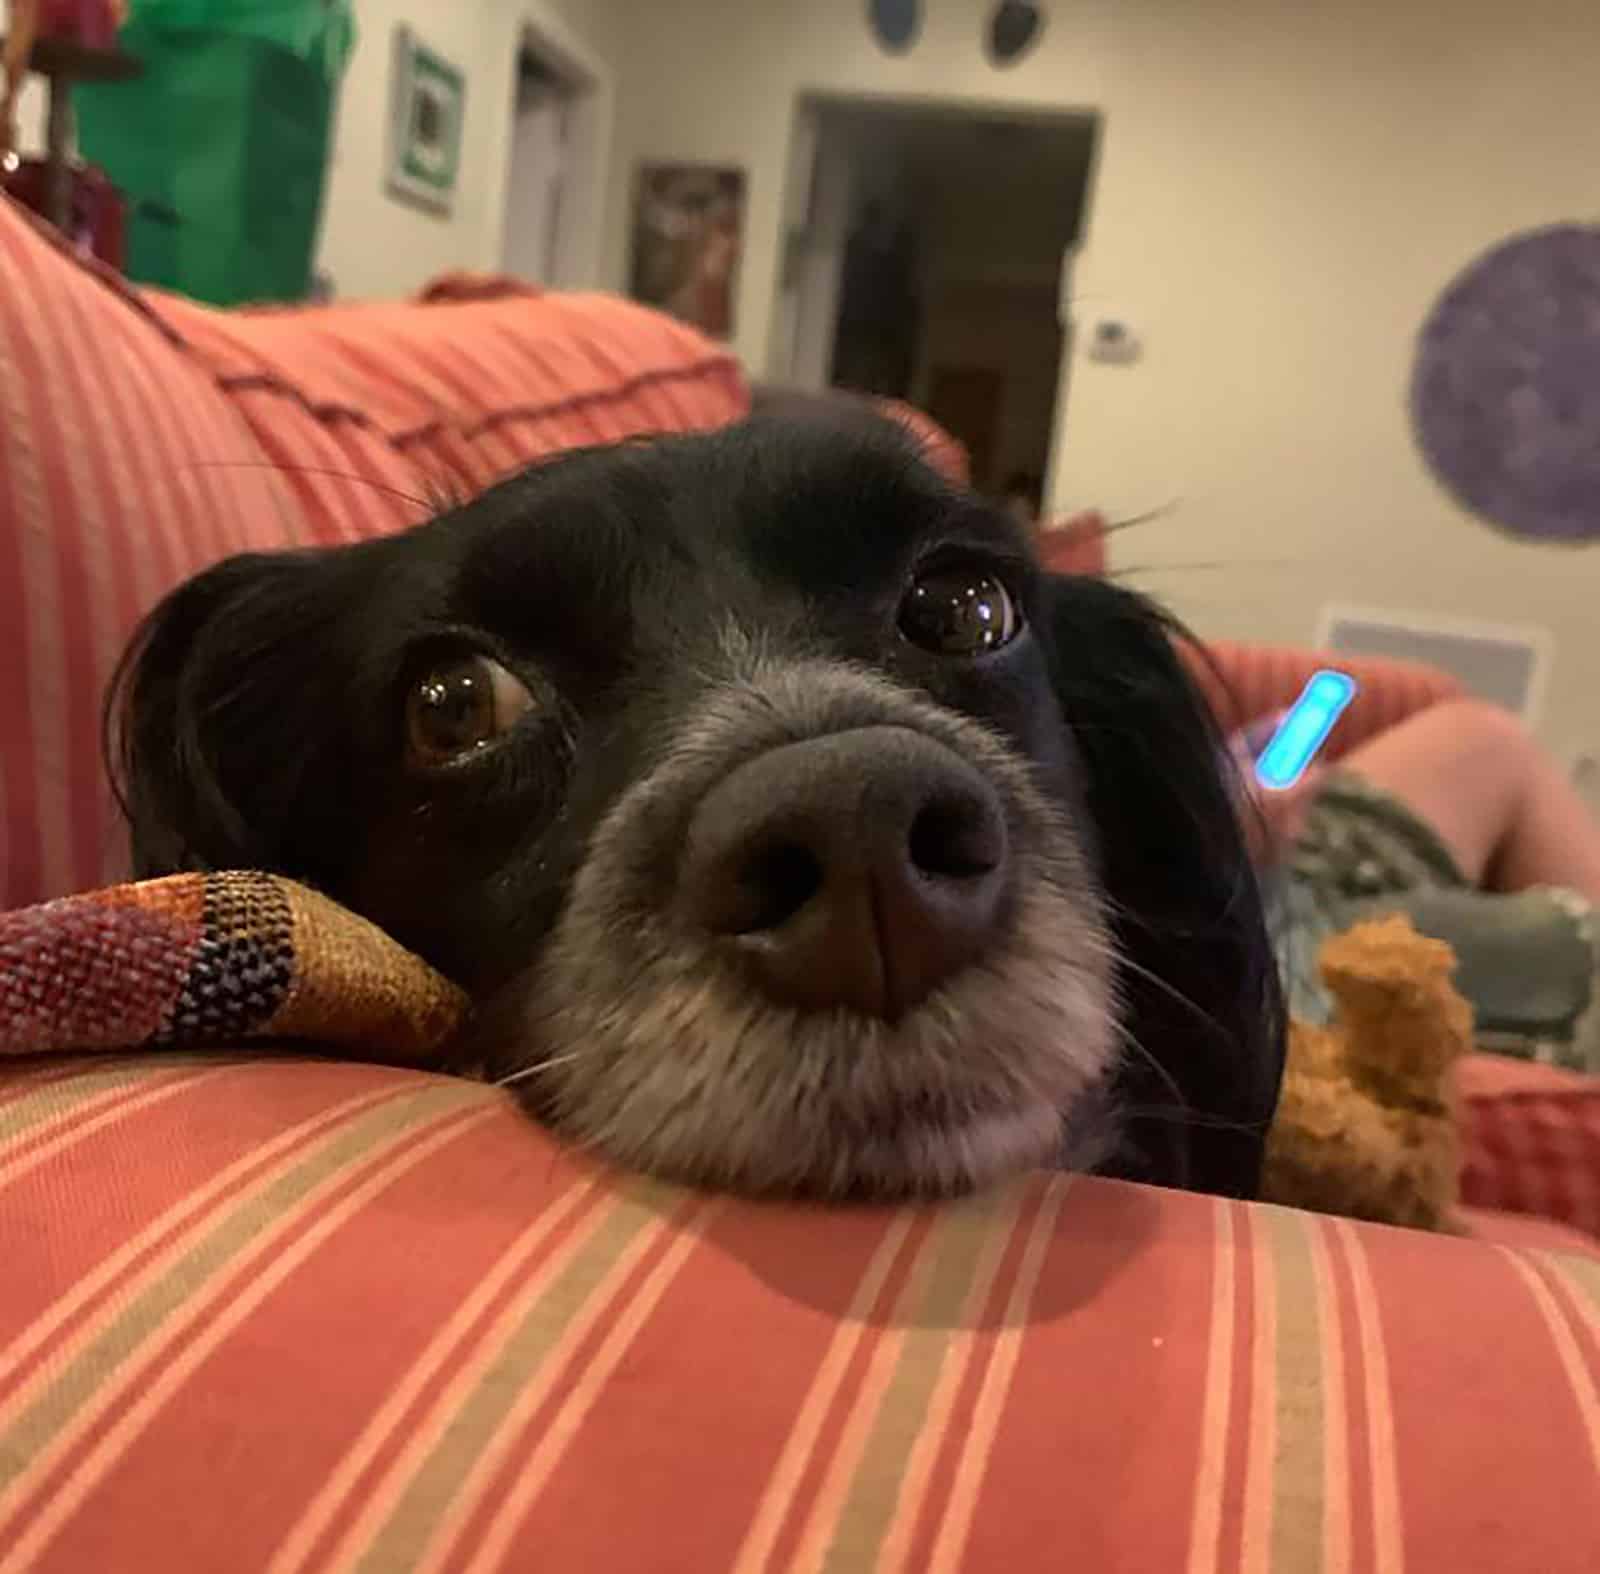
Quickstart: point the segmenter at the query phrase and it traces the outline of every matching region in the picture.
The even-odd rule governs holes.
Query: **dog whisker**
[[[1181,507],[1181,500],[1175,499],[1134,515],[1108,522],[1102,529],[1102,535],[1109,536],[1139,526],[1172,517]]]
[[[428,513],[435,513],[459,505],[462,500],[444,488],[431,486],[427,493],[419,495],[372,477],[334,467],[282,463],[266,460],[198,460],[189,462],[184,468],[192,470],[268,470],[283,474],[296,474],[329,478],[365,486],[411,504]]]
[[[1177,1109],[1163,1105],[1118,1105],[1118,1114],[1125,1119],[1136,1119],[1146,1121],[1164,1121],[1190,1129],[1220,1132],[1231,1132],[1243,1135],[1260,1136],[1269,1122],[1246,1122],[1208,1115],[1189,1109]]]
[[[1129,973],[1143,980],[1180,1006],[1209,1029],[1223,1034],[1227,1031],[1225,1025],[1212,1014],[1168,981],[1124,955],[1119,958],[1120,966]]]
[[[505,1076],[495,1079],[490,1085],[497,1087],[508,1087],[530,1079],[556,1067],[575,1063],[587,1058],[585,1051],[580,1050],[544,1058]]]
[[[1173,1103],[1162,1108],[1177,1111],[1186,1119],[1192,1112],[1189,1104],[1176,1080],[1155,1054],[1147,1048],[1133,1032],[1120,1022],[1117,1026],[1117,1035],[1122,1044],[1134,1053],[1153,1070],[1158,1078],[1172,1095]]]

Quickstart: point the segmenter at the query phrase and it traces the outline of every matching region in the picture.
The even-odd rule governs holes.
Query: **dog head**
[[[1031,1165],[1065,1161],[1238,1195],[1253,1191],[1281,1067],[1282,1033],[1274,971],[1217,737],[1173,650],[1173,630],[1144,599],[1105,582],[1046,578],[1007,513],[942,483],[886,427],[758,420],[723,432],[581,452],[532,470],[410,533],[344,549],[228,560],[169,597],[131,649],[117,693],[120,770],[139,874],[249,865],[305,880],[366,915],[467,988],[478,1005],[463,1054],[567,1135],[660,1176],[753,1193],[880,1199],[953,1194]]]

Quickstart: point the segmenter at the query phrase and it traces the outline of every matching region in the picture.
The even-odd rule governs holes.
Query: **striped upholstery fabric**
[[[437,498],[466,497],[535,460],[576,447],[647,433],[715,428],[743,415],[749,397],[732,355],[672,319],[627,302],[596,295],[546,295],[500,288],[486,295],[452,289],[423,302],[354,304],[326,309],[218,313],[173,296],[150,294],[150,307],[214,373],[262,442],[282,462],[341,467],[388,485],[420,489]],[[371,534],[372,488],[314,474],[305,479],[306,514],[320,540],[339,541]]]
[[[107,883],[124,874],[121,835],[99,760],[99,704],[119,654],[141,615],[180,581],[232,552],[355,541],[400,528],[524,464],[573,445],[643,432],[719,426],[745,412],[747,391],[729,353],[656,313],[604,298],[446,289],[435,304],[221,314],[159,293],[142,296],[70,255],[24,210],[0,201],[0,907],[20,906]]]
[[[1457,1081],[1463,1142],[1462,1196],[1471,1205],[1555,1219],[1600,1239],[1600,1078],[1504,1057],[1475,1055],[1459,1068]]]
[[[220,1058],[50,1067],[0,1088],[0,1218],[6,1222],[6,1294],[0,1298],[0,1574],[228,1570],[938,1570],[1435,1570],[1589,1574],[1600,1550],[1600,1256],[1482,1245],[1159,1191],[1051,1176],[939,1211],[814,1213],[704,1198],[604,1174],[556,1146],[492,1089],[410,1073],[327,1063],[240,1063]]]
[[[236,410],[203,372],[177,352],[165,330],[110,281],[67,256],[18,208],[0,199],[0,907],[102,884],[120,871],[120,845],[99,759],[100,698],[122,648],[141,614],[177,582],[230,552],[283,545],[296,512],[293,496]]]

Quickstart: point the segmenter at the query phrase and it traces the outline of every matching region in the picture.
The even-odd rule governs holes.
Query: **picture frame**
[[[636,169],[633,198],[629,292],[633,299],[668,312],[717,340],[729,341],[735,336],[737,300],[746,218],[746,174],[741,168],[719,165],[646,163]]]
[[[394,29],[386,187],[393,197],[443,218],[453,214],[460,177],[467,85],[464,71],[422,41],[411,28],[401,23]]]

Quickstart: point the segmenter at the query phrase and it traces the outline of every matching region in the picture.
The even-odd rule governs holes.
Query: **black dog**
[[[1253,1192],[1281,1071],[1284,1031],[1276,977],[1217,736],[1173,649],[1173,628],[1144,599],[1105,582],[1047,579],[1006,514],[941,482],[883,423],[757,420],[724,432],[582,452],[535,469],[408,534],[347,549],[228,560],[169,597],[131,650],[119,685],[121,773],[140,875],[244,865],[301,878],[365,914],[471,991],[479,1006],[463,1059],[517,1088],[541,1119],[625,1163],[686,1182],[755,1193],[872,1199],[953,1194],[1037,1163],[1066,1163],[1239,1196]]]

